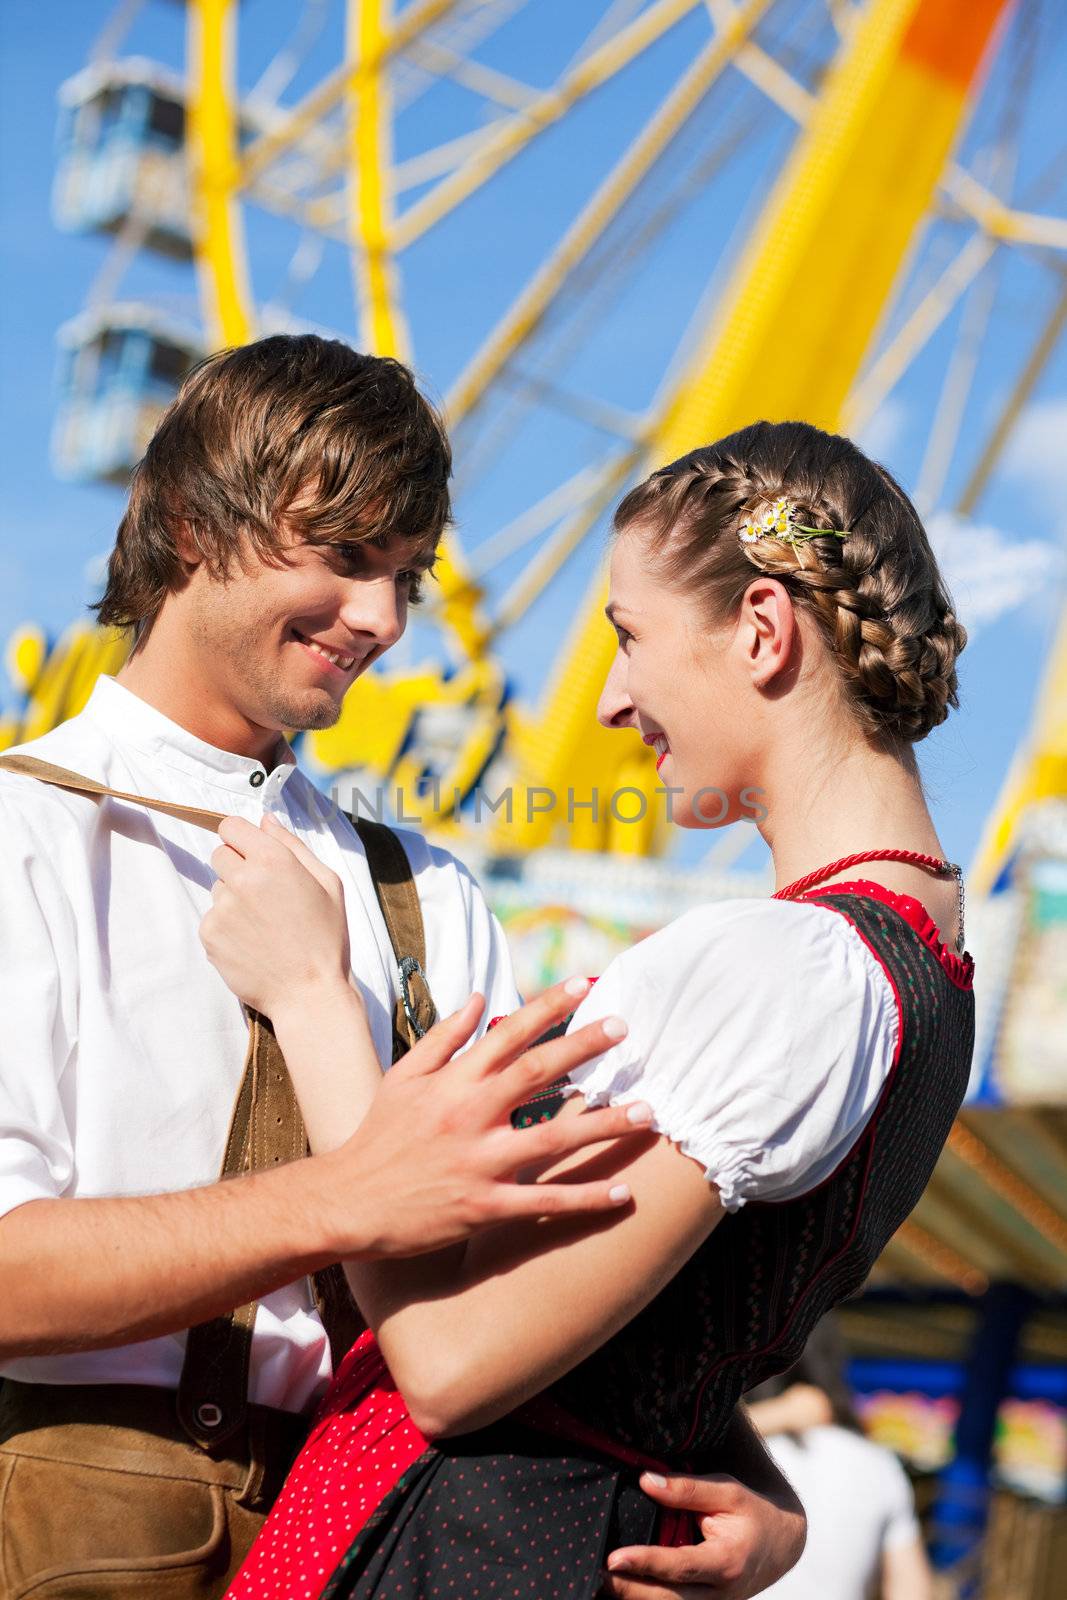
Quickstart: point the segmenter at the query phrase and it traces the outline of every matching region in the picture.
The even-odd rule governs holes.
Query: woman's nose
[[[624,673],[617,658],[610,670],[598,702],[596,715],[599,723],[606,728],[621,728],[631,725],[634,717],[634,707],[626,688]]]

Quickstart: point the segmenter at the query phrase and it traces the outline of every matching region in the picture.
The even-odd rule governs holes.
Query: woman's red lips
[[[663,761],[670,752],[666,736],[660,731],[642,734],[642,739],[645,744],[651,746],[662,744],[663,748],[659,752],[656,762],[656,770],[659,771]]]

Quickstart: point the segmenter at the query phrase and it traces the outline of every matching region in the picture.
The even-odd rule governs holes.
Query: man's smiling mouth
[[[310,652],[342,674],[349,673],[356,663],[356,657],[342,653],[308,637],[299,632],[296,628],[291,628],[294,639]]]

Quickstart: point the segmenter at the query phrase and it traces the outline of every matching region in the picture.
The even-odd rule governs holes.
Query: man
[[[397,961],[361,838],[298,770],[282,730],[332,726],[351,682],[399,638],[449,517],[450,450],[440,423],[403,366],[310,336],[280,336],[210,358],[185,382],[138,467],[110,563],[100,620],[133,630],[133,651],[116,678],[100,679],[84,712],[18,752],[120,792],[121,802],[0,771],[0,959],[7,1025],[0,1061],[0,1472],[6,1502],[0,1572],[12,1596],[44,1576],[78,1575],[78,1594],[146,1593],[167,1574],[168,1594],[221,1594],[268,1507],[332,1368],[326,1321],[343,1351],[343,1318],[324,1280],[314,1301],[305,1275],[344,1256],[430,1249],[473,1223],[405,1205],[407,1232],[390,1221],[395,1195],[430,1191],[422,1167],[483,1159],[472,1096],[473,1136],[461,1147],[440,1134],[456,1122],[443,1108],[449,1071],[419,1079],[418,1118],[402,1078],[376,1101],[377,1133],[388,1148],[389,1117],[409,1116],[409,1159],[384,1164],[374,1193],[359,1176],[374,1154],[374,1122],[332,1162],[288,1160],[304,1147],[271,1052],[270,1028],[249,1020],[202,953],[198,927],[211,902],[212,814],[281,818],[344,882],[352,977],[360,985],[382,1063],[391,1061]],[[454,858],[409,832],[402,840],[419,899],[429,988],[442,1015],[482,993],[490,1016],[518,1005],[506,945],[474,882]],[[697,1509],[722,1510],[717,1542],[689,1555],[716,1578],[732,1563],[741,1575],[718,1595],[749,1595],[795,1559],[801,1519],[757,1458],[749,1478],[768,1494],[687,1484],[653,1490],[661,1499],[697,1494]],[[522,1186],[493,1183],[481,1211],[499,1218],[519,1209]],[[617,1594],[665,1594],[634,1573],[612,1579]],[[268,1171],[216,1182],[241,1168],[246,1147]],[[605,1204],[589,1195],[555,1197],[558,1205]]]

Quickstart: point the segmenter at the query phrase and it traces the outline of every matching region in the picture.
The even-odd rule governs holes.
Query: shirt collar
[[[151,758],[213,787],[244,795],[261,789],[274,769],[273,790],[282,787],[297,768],[296,758],[286,739],[280,735],[272,766],[222,749],[198,738],[104,673],[96,680],[85,711],[117,746],[134,747]]]

